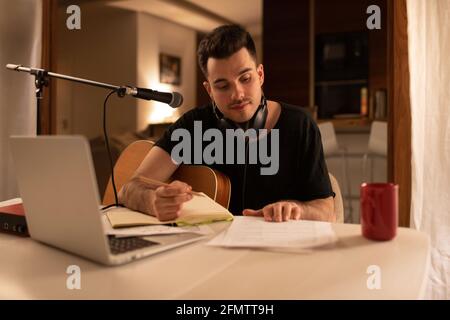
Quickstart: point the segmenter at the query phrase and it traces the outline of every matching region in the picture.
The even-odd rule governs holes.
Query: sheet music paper
[[[336,235],[330,223],[326,222],[301,220],[291,220],[284,222],[267,222],[261,217],[253,217],[237,216],[227,230],[210,241],[208,244],[214,246],[237,247],[272,248],[308,248],[331,243],[337,240]]]

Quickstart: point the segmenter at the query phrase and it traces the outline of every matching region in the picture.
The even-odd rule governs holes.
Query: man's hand
[[[152,213],[161,221],[164,221],[176,219],[180,214],[183,203],[192,199],[193,195],[189,192],[192,191],[192,187],[185,183],[176,180],[171,183],[167,186],[163,186],[159,187],[155,190],[155,194]]]
[[[299,203],[291,201],[280,201],[268,205],[261,209],[257,210],[247,209],[243,210],[243,215],[250,216],[263,216],[266,221],[272,221],[277,222],[288,221],[289,219],[296,220],[301,219],[303,214],[304,210],[303,206]]]

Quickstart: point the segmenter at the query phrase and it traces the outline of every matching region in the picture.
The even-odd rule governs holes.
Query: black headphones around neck
[[[268,113],[267,106],[267,101],[264,95],[262,95],[260,104],[257,109],[253,116],[247,123],[248,124],[246,129],[252,128],[256,130],[263,129],[266,123]],[[223,130],[230,129],[235,129],[242,128],[237,124],[229,119],[225,118],[218,108],[214,101],[212,101],[213,111],[217,119],[218,127]]]

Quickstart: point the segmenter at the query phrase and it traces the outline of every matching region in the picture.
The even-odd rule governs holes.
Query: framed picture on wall
[[[160,82],[163,83],[175,85],[181,85],[181,58],[163,53],[160,53],[159,57],[160,63]]]

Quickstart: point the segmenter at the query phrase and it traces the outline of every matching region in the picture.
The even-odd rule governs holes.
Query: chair
[[[340,223],[344,223],[344,209],[342,195],[340,189],[339,184],[335,177],[330,173],[329,172],[329,176],[333,192],[335,193],[334,202],[334,210],[336,217],[336,222]]]
[[[367,167],[367,163],[370,156],[370,166],[371,164],[370,173],[370,182],[374,181],[373,180],[373,176],[374,164],[373,158],[378,157],[387,157],[387,122],[373,121],[371,127],[367,151],[363,157],[362,170],[364,179],[362,180],[367,181],[367,173],[366,175]]]
[[[345,218],[345,221],[349,221],[353,219],[352,215],[351,194],[351,186],[348,172],[347,149],[339,146],[336,135],[333,123],[331,122],[323,122],[318,125],[321,135],[324,154],[325,158],[341,157],[342,163],[342,168],[343,184],[346,189],[347,197],[347,206],[348,210],[346,211],[347,215]]]

